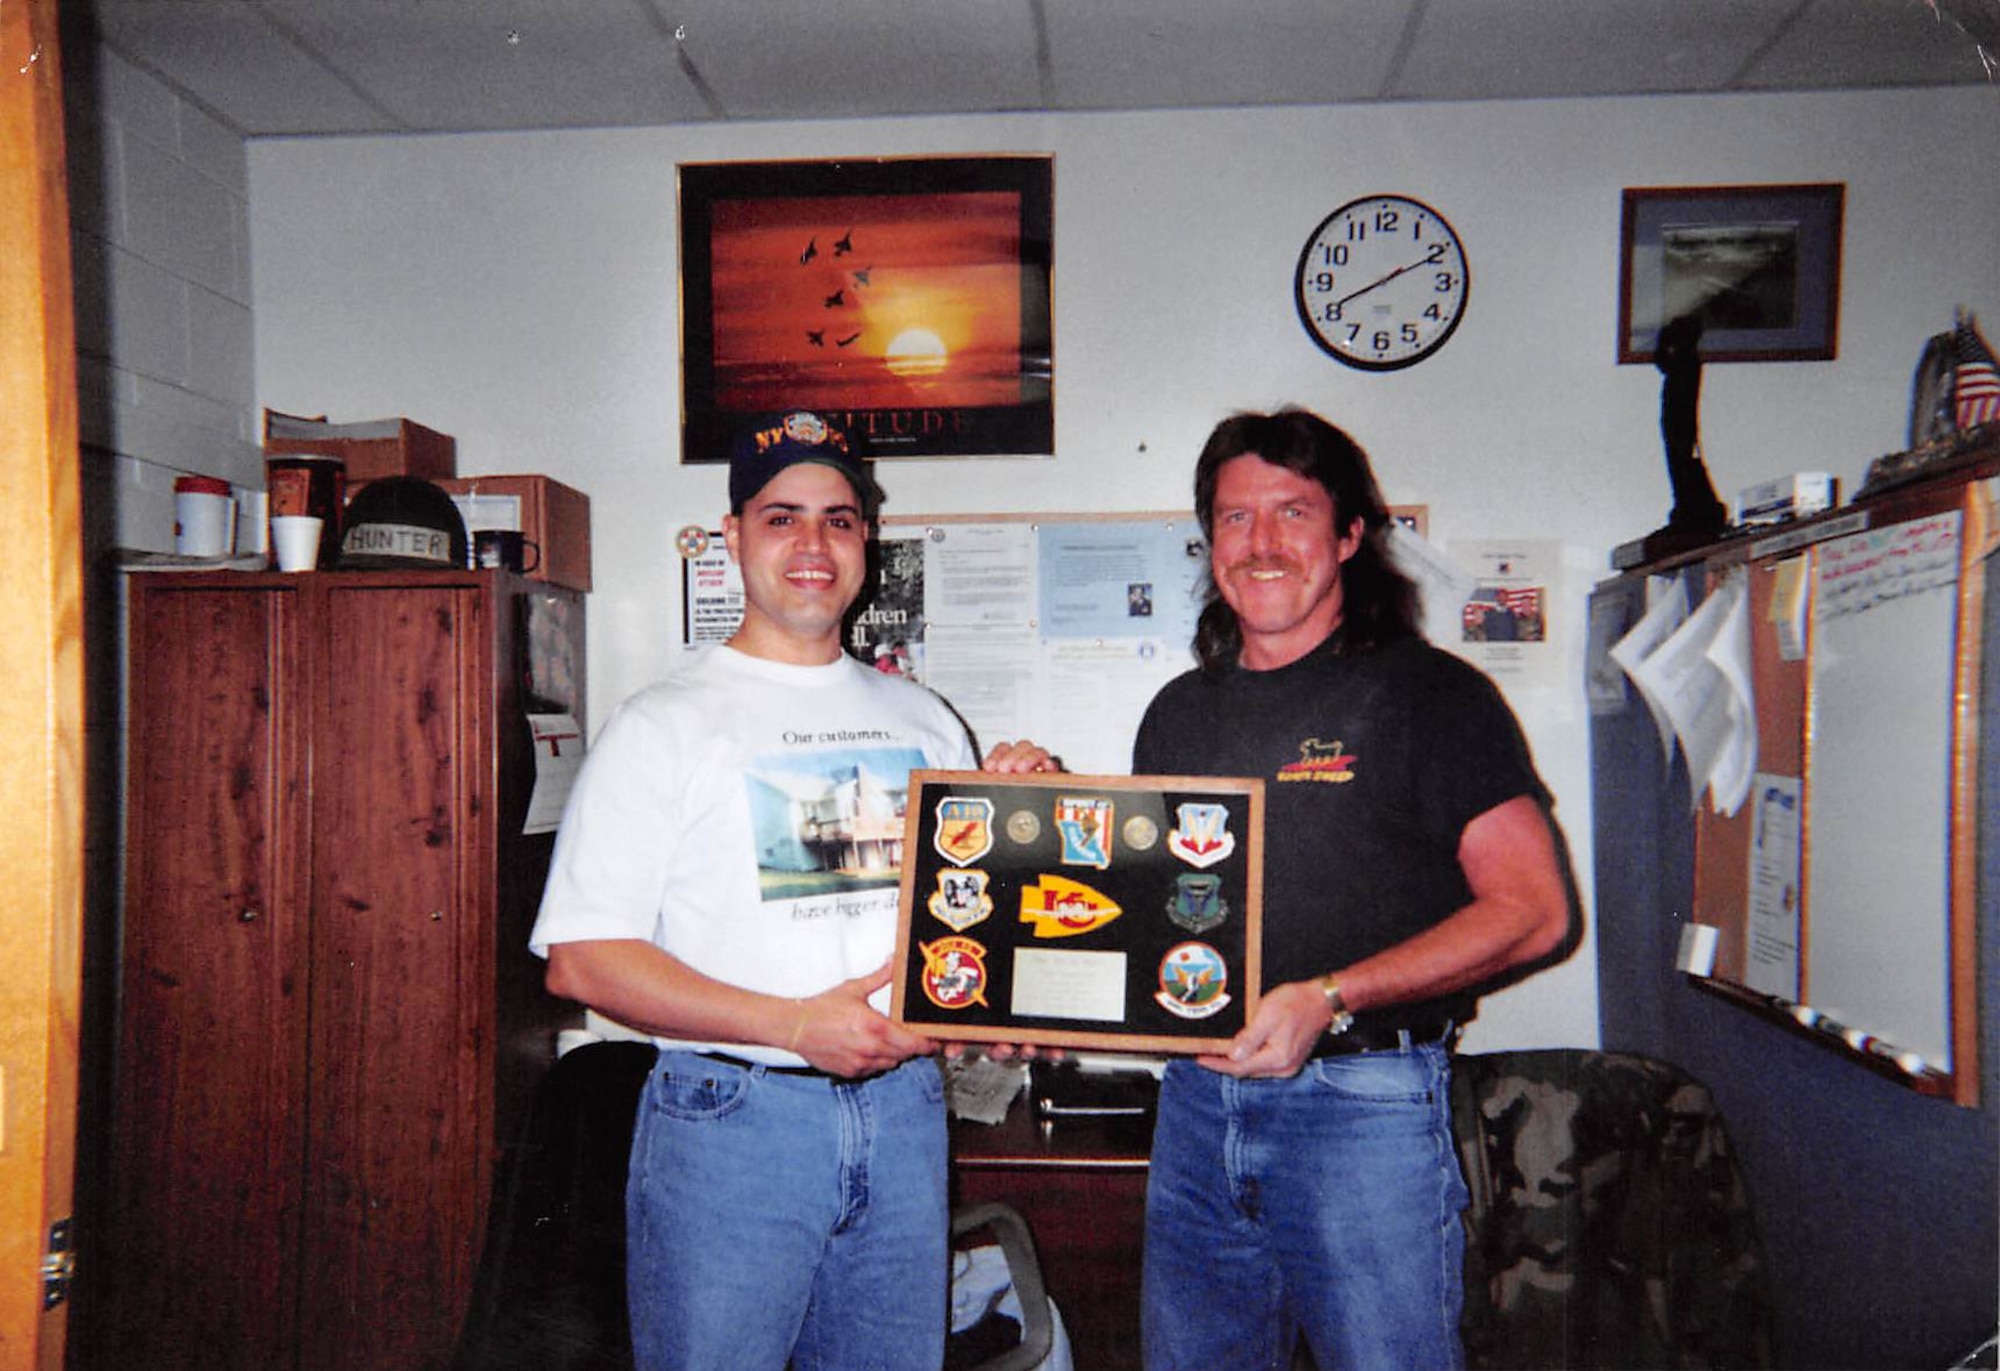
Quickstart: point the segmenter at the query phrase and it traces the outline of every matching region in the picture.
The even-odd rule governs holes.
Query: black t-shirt
[[[1190,671],[1164,687],[1148,708],[1134,743],[1134,774],[1260,777],[1266,781],[1263,968],[1265,988],[1338,970],[1436,924],[1469,902],[1470,892],[1456,858],[1460,837],[1470,820],[1521,794],[1549,802],[1517,722],[1493,685],[1478,669],[1414,637],[1374,651],[1346,655],[1330,641],[1298,661],[1270,672],[1230,668],[1214,678]],[[1471,990],[1360,1016],[1366,1023],[1393,1026],[1472,1016],[1477,998]]]

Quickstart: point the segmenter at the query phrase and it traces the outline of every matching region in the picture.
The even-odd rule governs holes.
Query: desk
[[[1067,1330],[1077,1371],[1136,1371],[1140,1367],[1139,1316],[1141,1241],[1150,1120],[1066,1118],[1043,1129],[1025,1095],[1017,1098],[1003,1123],[992,1125],[953,1120],[952,1129],[954,1205],[994,1201],[1010,1205],[1025,1218],[1034,1237],[1048,1292],[1056,1303]]]

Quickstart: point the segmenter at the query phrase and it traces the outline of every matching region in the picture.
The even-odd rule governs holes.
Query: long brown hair
[[[1343,652],[1366,650],[1421,633],[1421,595],[1416,584],[1392,563],[1387,548],[1389,517],[1365,451],[1345,432],[1311,411],[1290,406],[1272,413],[1241,413],[1225,419],[1212,431],[1198,459],[1194,479],[1196,512],[1204,535],[1213,546],[1214,501],[1220,468],[1233,458],[1249,454],[1318,482],[1333,497],[1336,528],[1346,528],[1359,517],[1365,534],[1357,551],[1341,568],[1343,616],[1333,635]],[[1234,663],[1242,645],[1241,626],[1234,611],[1223,598],[1210,571],[1193,645],[1203,671],[1213,674]]]

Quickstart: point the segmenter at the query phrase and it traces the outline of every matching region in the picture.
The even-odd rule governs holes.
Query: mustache
[[[1225,574],[1232,575],[1251,574],[1262,571],[1294,572],[1301,568],[1295,558],[1278,554],[1255,554],[1240,558],[1228,564]]]

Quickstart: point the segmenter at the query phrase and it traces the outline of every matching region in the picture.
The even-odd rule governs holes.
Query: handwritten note
[[[1814,611],[1816,621],[1823,623],[1862,613],[1884,604],[1954,586],[1958,576],[1961,514],[1956,510],[1832,540],[1818,548]]]

